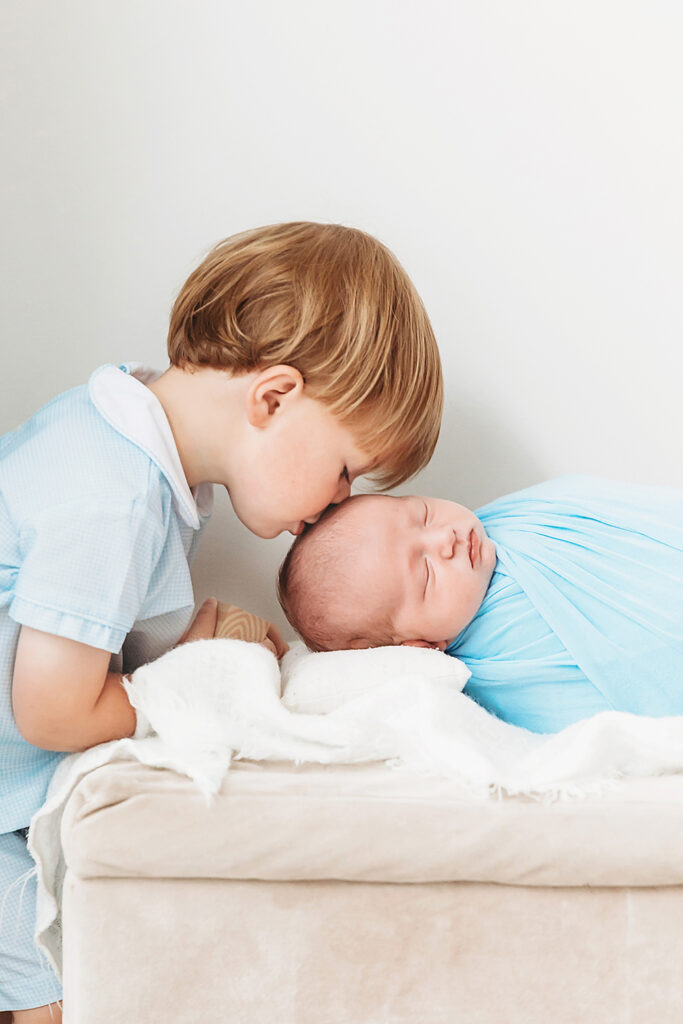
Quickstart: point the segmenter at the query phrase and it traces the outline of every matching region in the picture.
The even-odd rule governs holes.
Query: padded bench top
[[[476,881],[539,886],[649,886],[683,884],[683,775],[619,781],[599,797],[541,802],[523,797],[473,797],[459,785],[380,764],[347,766],[238,763],[231,768],[218,795],[209,808],[192,781],[169,770],[150,768],[134,761],[104,765],[81,780],[68,801],[61,828],[67,866],[80,877],[185,877],[276,880],[340,879],[357,881],[410,882]]]

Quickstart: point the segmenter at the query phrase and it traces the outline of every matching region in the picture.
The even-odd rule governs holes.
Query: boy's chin
[[[274,539],[289,528],[285,525],[268,524],[241,513],[238,509],[234,509],[236,515],[240,522],[252,533],[260,539]]]
[[[286,526],[271,526],[269,527],[255,528],[249,527],[254,534],[261,539],[273,539],[288,531]]]

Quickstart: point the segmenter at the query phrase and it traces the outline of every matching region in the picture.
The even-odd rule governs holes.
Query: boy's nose
[[[331,503],[334,504],[338,504],[348,498],[351,492],[351,483],[345,478],[341,478],[334,496]]]
[[[351,490],[351,484],[348,480],[344,479],[340,481],[334,496],[326,508],[340,503],[350,496]],[[310,524],[315,524],[326,509],[320,510],[320,512],[305,519],[305,523]]]

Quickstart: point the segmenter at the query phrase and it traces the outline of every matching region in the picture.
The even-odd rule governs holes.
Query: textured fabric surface
[[[439,651],[409,646],[382,647],[363,650],[347,650],[312,653],[301,643],[295,642],[281,661],[282,702],[291,712],[330,715],[353,699],[369,695],[389,683],[395,687],[399,680],[414,677],[424,677],[443,682],[450,688],[461,692],[471,674],[462,662]]]
[[[237,1024],[451,1024],[575,1024],[583,1020],[596,1024],[679,1024],[682,1009],[683,877],[680,837],[683,833],[683,776],[622,781],[601,797],[543,803],[523,798],[477,798],[453,782],[414,775],[382,765],[350,766],[234,765],[211,808],[188,778],[126,762],[104,766],[83,778],[70,797],[61,828],[68,867],[64,890],[64,1001],[68,1024],[147,1024],[226,1020]]]
[[[104,744],[64,760],[57,768],[44,806],[32,817],[28,846],[38,865],[37,941],[57,971],[61,971],[61,893],[65,867],[61,821],[70,797],[84,779],[107,763],[135,759],[150,767],[174,769],[189,777],[207,807],[212,804],[234,759],[350,765],[391,759],[410,771],[409,780],[428,770],[430,779],[445,778],[488,796],[492,785],[511,793],[581,793],[582,797],[607,788],[614,774],[644,776],[683,769],[683,718],[655,719],[611,713],[577,724],[556,736],[540,737],[495,719],[443,678],[432,678],[409,672],[343,704],[327,715],[291,713],[280,699],[281,676],[276,657],[260,645],[232,639],[210,639],[183,645],[136,671],[125,685],[133,705],[141,711],[159,735]],[[387,821],[382,801],[361,803],[351,795],[334,808],[326,796],[314,805],[296,796],[283,820],[286,793],[264,801],[253,828],[254,799],[244,802],[250,844],[233,840],[233,847],[249,854],[250,872],[260,871],[267,862],[274,878],[308,877],[309,860],[300,861],[299,831],[290,831],[299,814],[308,845],[318,842],[317,870],[332,871],[319,877],[393,878],[362,873],[375,868],[375,852],[398,873],[396,879],[426,880],[451,879],[453,855],[457,864],[463,840],[446,833],[436,859],[403,856],[403,843],[416,843],[423,829],[461,829],[462,821],[450,811],[449,796],[436,824],[420,821],[422,807],[403,802],[401,822],[408,834],[394,832],[395,814]],[[435,671],[461,673],[459,663],[441,652],[412,650],[413,656],[440,665]],[[162,821],[160,837],[143,845],[163,873],[168,843],[166,823]],[[402,647],[379,651],[337,652],[361,657],[379,653],[403,661]],[[140,829],[124,826],[123,835],[144,835],[158,808],[151,808]],[[488,834],[497,819],[482,817],[482,851],[489,851]],[[281,859],[278,840],[286,835],[296,860]],[[215,868],[200,856],[189,863],[210,874]],[[569,835],[569,860],[560,863],[573,866],[576,841]],[[307,813],[313,810],[317,832],[309,836]],[[183,820],[183,808],[170,808],[170,821]],[[609,857],[599,865],[610,885]],[[229,803],[226,818],[233,825],[239,818]],[[355,850],[359,835],[365,836],[358,861]],[[263,858],[263,823],[269,824]],[[469,833],[464,833],[464,849],[472,848]],[[496,874],[467,876],[495,881]],[[428,806],[435,789],[424,788]],[[604,807],[594,808],[596,818],[604,814]],[[350,814],[338,814],[343,802]]]
[[[221,882],[216,880],[107,878],[82,880],[69,873],[65,890],[65,1020],[70,1024],[195,1024],[199,1021],[228,1021],[232,1024],[522,1024],[679,1024],[682,1016],[683,888],[564,889],[468,884],[395,885],[334,882]]]
[[[474,881],[545,886],[650,886],[683,884],[683,776],[621,781],[601,797],[545,803],[519,797],[475,797],[452,781],[423,777],[381,765],[351,766],[234,765],[210,808],[190,780],[170,772],[124,762],[102,767],[80,780],[67,805],[62,825],[64,852],[69,869],[84,877],[110,876],[179,877],[291,880],[330,878],[378,882]]]
[[[71,792],[83,777],[107,762],[135,759],[157,768],[169,768],[189,776],[208,803],[217,792],[234,756],[270,760],[284,759],[341,763],[374,761],[394,755],[398,750],[382,724],[396,703],[408,717],[416,700],[428,713],[431,706],[420,699],[424,688],[431,680],[414,676],[399,678],[328,716],[294,715],[280,702],[281,674],[275,655],[258,644],[231,639],[211,639],[181,645],[152,664],[140,667],[124,685],[134,706],[159,734],[107,742],[64,759],[55,772],[45,803],[32,818],[28,846],[38,866],[37,941],[57,971],[61,972],[61,888],[65,870],[61,838],[61,817]],[[443,665],[441,683],[460,675],[459,663],[439,652],[418,651],[429,666],[435,659]],[[396,671],[402,660],[402,648],[386,649]],[[491,722],[495,721],[466,698],[461,698],[471,711]],[[402,733],[412,732],[412,724],[403,722]],[[513,728],[497,722],[501,729]]]
[[[61,986],[50,966],[34,945],[36,893],[35,865],[27,849],[26,836],[19,831],[0,835],[0,1011],[31,1008],[48,1004],[61,998]]]

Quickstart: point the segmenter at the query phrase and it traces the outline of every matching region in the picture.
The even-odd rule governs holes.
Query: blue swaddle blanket
[[[463,660],[473,674],[464,691],[501,718],[537,732],[553,732],[599,711],[612,709],[654,716],[683,714],[683,490],[632,485],[582,475],[553,480],[498,499],[476,512],[496,547],[498,558],[494,574],[477,617],[450,643],[446,652]]]

